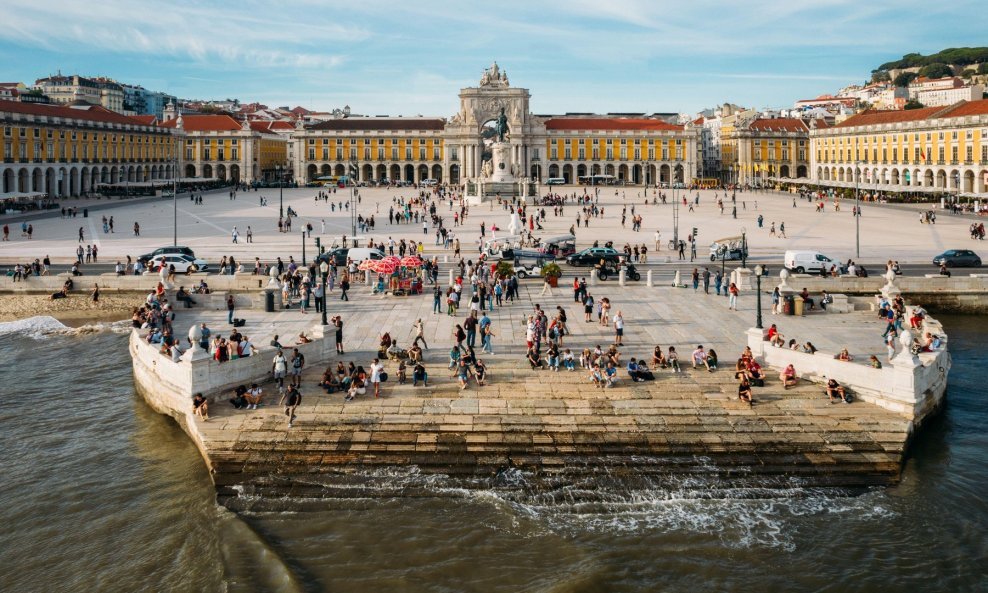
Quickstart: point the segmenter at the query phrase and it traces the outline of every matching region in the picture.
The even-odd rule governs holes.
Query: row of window
[[[441,142],[440,140],[412,139],[402,139],[401,142],[408,143],[416,142],[422,144],[429,142]],[[347,143],[354,144],[360,144],[367,146],[373,142],[369,139],[350,139]],[[340,146],[344,144],[344,138],[335,138],[335,144]],[[316,139],[310,137],[307,144],[311,146],[316,145]],[[386,139],[377,139],[376,144],[380,146],[385,145]],[[398,144],[399,140],[393,138],[386,141],[393,145]],[[329,138],[323,138],[321,144],[326,145],[330,144]]]
[[[392,147],[390,151],[390,160],[400,160],[400,150],[396,147]],[[336,161],[340,161],[344,160],[344,149],[339,147],[335,149],[334,157]],[[413,150],[411,146],[406,146],[404,152],[404,160],[413,160]],[[372,156],[372,149],[368,146],[363,147],[363,160],[371,160]],[[432,148],[432,160],[441,160],[441,149],[437,146]],[[349,152],[349,160],[358,160],[358,147],[350,147]],[[387,152],[385,148],[379,147],[376,152],[377,160],[385,160]],[[422,146],[418,150],[418,160],[427,160],[427,151],[426,147]],[[330,160],[330,148],[323,148],[321,152],[321,160],[326,161]],[[316,148],[309,148],[308,153],[308,160],[312,161],[316,159]],[[457,160],[457,154],[455,148],[451,153],[451,160]]]
[[[162,144],[167,142],[170,137],[165,135],[119,134],[96,133],[92,132],[92,140],[107,142],[127,141],[141,143]],[[80,139],[84,141],[90,140],[90,132],[81,132],[74,130],[68,132],[63,129],[57,129],[57,139],[67,139],[76,140]],[[56,128],[30,128],[32,132],[30,136],[37,139],[43,136],[48,139],[54,139],[56,135]],[[20,138],[28,138],[28,128],[18,126],[16,136]],[[4,126],[4,137],[11,138],[15,136],[13,126]]]
[[[44,158],[49,161],[60,159],[87,160],[91,158],[104,160],[117,158],[132,160],[162,159],[169,157],[169,151],[161,147],[138,146],[132,145],[126,147],[104,144],[98,146],[86,144],[81,145],[61,143],[57,145],[53,142],[42,143],[36,140],[33,144],[32,159],[38,162]],[[16,158],[23,160],[28,159],[28,151],[29,145],[26,141],[17,144]],[[15,158],[14,144],[7,140],[4,144],[4,160],[11,160]]]
[[[826,146],[835,145],[850,144],[854,141],[861,140],[866,144],[869,143],[869,136],[859,136],[843,137],[834,138],[824,137],[819,140]],[[870,142],[876,144],[880,143],[896,142],[896,136],[890,136],[884,135],[880,136],[874,135],[870,137]],[[921,136],[925,136],[927,142],[932,141],[934,132],[926,132],[924,133],[912,133],[912,140],[916,142],[920,141]],[[974,129],[968,129],[964,131],[965,140],[974,140]],[[959,133],[957,130],[949,132],[949,138],[952,140],[959,140]],[[948,132],[941,131],[936,133],[938,140],[946,140]],[[899,142],[904,143],[908,142],[909,134],[902,134],[898,136]],[[981,139],[988,139],[988,129],[981,129]]]
[[[642,160],[642,152],[640,148],[635,148],[631,153],[631,160],[639,161]],[[573,150],[568,146],[563,149],[563,160],[572,160]],[[604,152],[604,160],[615,160],[613,148],[606,148]],[[627,148],[621,148],[618,152],[618,160],[629,160]],[[585,148],[579,148],[576,152],[577,156],[577,160],[586,160],[587,152]],[[591,160],[600,160],[601,151],[597,148],[593,148],[590,152],[591,156]],[[661,160],[669,160],[671,151],[667,148],[662,148],[661,153]],[[650,147],[647,151],[647,160],[656,160],[656,150]],[[558,149],[555,147],[550,147],[550,160],[558,160]],[[678,149],[673,153],[675,158],[682,159],[682,149]]]
[[[863,160],[867,161],[869,156],[868,148],[862,151],[847,149],[825,149],[817,151],[817,160],[823,162],[851,160],[858,161]],[[933,161],[934,151],[929,145],[924,148],[913,147],[912,161]],[[975,154],[972,146],[966,146],[965,151],[965,161],[972,162]],[[988,162],[988,144],[981,147],[979,159],[983,162]],[[945,161],[945,147],[939,146],[936,152],[936,161],[941,162]],[[950,153],[950,160],[956,163],[959,159],[959,147],[953,146]],[[892,147],[891,152],[891,161],[896,164],[899,160],[899,152],[897,147]],[[881,159],[884,163],[889,161],[889,148],[881,148]],[[870,150],[871,161],[878,162],[879,149],[875,148]],[[908,151],[904,148],[902,153],[904,160],[909,158]]]
[[[790,151],[786,148],[782,148],[780,158],[779,160],[786,161],[790,160]],[[797,152],[797,161],[806,161],[806,153],[805,149],[799,149]],[[756,147],[754,154],[754,160],[758,161],[762,160],[762,152]],[[771,151],[766,153],[771,159],[771,154],[775,151]]]
[[[570,139],[551,139],[547,142],[551,144],[560,143],[560,142],[566,144],[575,142],[580,145],[586,144],[586,139]],[[670,144],[672,143],[672,139],[663,140],[661,139],[652,140],[653,143],[661,144],[665,143]],[[605,139],[604,142],[607,145],[614,145],[614,139]],[[680,146],[684,142],[680,137],[675,140],[675,145]],[[600,139],[591,139],[592,145],[600,145]],[[619,145],[627,145],[627,139],[619,139]],[[633,139],[633,145],[641,145],[641,139]]]

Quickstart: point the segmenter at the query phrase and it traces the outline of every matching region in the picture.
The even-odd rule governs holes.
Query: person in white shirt
[[[381,381],[381,375],[383,371],[383,364],[380,363],[379,359],[375,358],[370,366],[370,381],[373,385],[375,398],[379,398],[379,389]]]
[[[287,372],[287,360],[281,350],[279,350],[273,360],[273,366],[272,368],[274,379],[278,382],[279,386],[283,388],[284,384],[284,379]]]
[[[260,403],[263,395],[263,390],[259,387],[257,383],[252,383],[251,388],[247,390],[246,397],[248,405],[248,409],[257,409],[257,407]]]
[[[623,340],[624,322],[622,313],[619,309],[613,318],[613,323],[615,330],[615,345],[619,346],[623,345]]]

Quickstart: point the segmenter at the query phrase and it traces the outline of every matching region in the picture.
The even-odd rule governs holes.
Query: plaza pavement
[[[178,243],[194,248],[197,254],[215,264],[222,255],[231,255],[243,263],[291,256],[302,259],[302,228],[308,221],[326,245],[351,232],[348,210],[331,212],[327,202],[314,200],[316,188],[285,189],[284,204],[299,213],[290,234],[277,232],[279,190],[269,189],[239,193],[234,201],[224,192],[206,194],[204,206],[196,206],[187,198],[178,199]],[[845,201],[838,213],[830,203],[825,213],[816,213],[813,205],[799,200],[793,209],[793,195],[774,192],[745,192],[737,194],[738,219],[732,219],[729,198],[721,215],[713,197],[725,193],[703,189],[696,212],[680,207],[679,235],[684,238],[695,226],[699,232],[698,264],[708,260],[710,242],[746,231],[752,262],[780,267],[785,249],[818,250],[843,262],[855,256],[855,224],[851,212],[852,201]],[[21,239],[19,223],[11,223],[11,241],[0,244],[0,264],[50,256],[55,263],[74,260],[80,226],[85,231],[85,244],[98,244],[101,262],[111,263],[173,243],[173,203],[169,197],[153,202],[126,204],[93,212],[90,218],[61,219],[58,215],[33,221],[34,240]],[[865,204],[861,221],[861,262],[877,265],[890,258],[905,263],[928,263],[933,256],[948,248],[979,248],[967,235],[972,218],[941,213],[936,225],[919,224],[917,208]],[[669,253],[665,247],[673,234],[673,208],[672,204],[645,205],[641,188],[599,188],[605,215],[577,231],[578,248],[589,246],[594,240],[647,244],[651,263],[662,262]],[[359,188],[362,199],[357,212],[376,216],[376,228],[361,240],[426,239],[426,255],[447,254],[435,246],[433,226],[425,237],[420,224],[388,225],[387,214],[395,196],[416,196],[414,189]],[[438,211],[461,241],[465,258],[478,246],[480,221],[506,229],[510,214],[495,204],[472,205],[466,226],[452,227],[453,213],[446,204]],[[575,221],[577,208],[568,204],[562,217],[554,217],[550,206],[545,230],[536,236],[564,235]],[[630,231],[630,205],[643,217],[643,232]],[[785,223],[787,238],[769,237],[770,223]],[[115,234],[102,233],[101,216],[114,216]],[[584,188],[557,185],[553,190],[560,193],[584,192]],[[349,192],[342,190],[330,196],[335,203],[346,202]],[[621,207],[629,207],[627,228],[620,227]],[[654,251],[654,230],[661,230],[661,252]],[[231,243],[231,231],[235,225],[240,233],[240,244]],[[245,236],[248,225],[253,229],[254,243],[247,245]],[[315,252],[314,239],[307,239],[307,256]],[[133,222],[140,222],[141,237],[133,236]],[[764,216],[764,228],[757,228],[757,215]],[[261,195],[268,199],[265,208],[258,205]],[[662,190],[672,202],[674,190]],[[321,219],[326,221],[326,234],[321,233]]]

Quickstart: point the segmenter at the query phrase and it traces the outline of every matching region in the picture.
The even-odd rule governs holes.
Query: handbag
[[[385,372],[381,372],[379,376],[380,380],[381,383],[386,382],[388,378],[388,374]]]

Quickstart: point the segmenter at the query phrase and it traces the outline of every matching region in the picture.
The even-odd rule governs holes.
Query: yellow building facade
[[[187,180],[195,179],[246,182],[277,178],[278,166],[287,167],[287,137],[250,122],[240,122],[227,114],[191,114],[176,116],[159,123],[160,127],[172,129],[181,136],[182,174]]]
[[[728,174],[730,183],[759,185],[771,181],[786,179],[808,179],[810,168],[810,151],[809,130],[818,126],[827,126],[823,120],[804,120],[797,118],[763,118],[753,111],[746,111],[725,119],[721,132],[721,149],[723,168]]]
[[[136,183],[171,179],[176,165],[178,139],[172,131],[162,129],[136,118],[125,116],[94,105],[63,106],[0,100],[0,125],[2,129],[3,159],[0,169],[3,193],[45,193],[52,197],[80,196],[95,192],[100,184]]]
[[[811,148],[813,181],[823,186],[852,187],[891,192],[960,193],[988,194],[988,100],[962,102],[946,107],[934,107],[902,111],[870,111],[853,116],[829,129],[815,130],[811,133]]]

